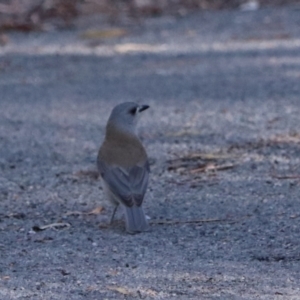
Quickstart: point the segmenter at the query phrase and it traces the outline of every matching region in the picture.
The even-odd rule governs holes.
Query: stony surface
[[[253,12],[227,11],[198,13],[178,19],[168,17],[148,20],[142,24],[129,26],[122,37],[86,40],[82,38],[83,29],[52,33],[9,34],[9,43],[0,48],[0,250],[0,299],[73,299],[299,299],[300,289],[300,194],[299,190],[300,168],[300,15],[297,6],[277,9],[266,9]],[[151,159],[152,176],[144,207],[152,223],[151,232],[132,236],[125,233],[121,211],[112,227],[106,227],[111,209],[104,200],[95,171],[95,158],[104,133],[104,128],[109,112],[115,104],[129,100],[152,105],[140,122],[139,131]],[[87,214],[100,206],[106,207],[100,214]],[[64,223],[66,226],[42,228],[53,223]]]

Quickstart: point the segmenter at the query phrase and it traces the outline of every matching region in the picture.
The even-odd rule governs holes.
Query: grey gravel
[[[140,25],[128,25],[126,36],[109,40],[89,41],[81,38],[82,28],[62,32],[9,34],[10,43],[0,48],[0,261],[0,299],[205,299],[300,299],[300,201],[299,197],[300,159],[300,9],[292,7],[263,9],[253,12],[227,11],[195,13],[181,18],[165,17],[147,20]],[[153,224],[150,232],[132,236],[125,233],[121,211],[112,227],[106,226],[112,207],[107,206],[94,171],[97,151],[103,137],[105,124],[110,110],[121,101],[135,101],[152,106],[140,123],[139,132],[151,160],[152,176],[144,207]],[[211,164],[231,164],[232,168],[193,174],[185,170],[169,170],[170,160],[187,156],[193,153],[213,154],[217,157]],[[67,222],[70,227],[54,227],[38,231],[38,226]],[[106,207],[99,215],[84,214],[100,206]],[[186,222],[217,219],[217,222]],[[193,167],[197,169],[199,161],[192,160]]]

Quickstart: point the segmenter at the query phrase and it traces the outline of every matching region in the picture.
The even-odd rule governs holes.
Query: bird
[[[114,107],[107,122],[105,136],[104,140],[99,150],[97,158],[97,166],[100,175],[105,196],[115,206],[109,223],[112,224],[115,214],[119,205],[123,207],[125,217],[126,231],[131,234],[143,232],[149,230],[149,225],[142,206],[148,184],[150,169],[148,158],[146,151],[136,132],[137,123],[141,113],[149,108],[149,105],[139,105],[134,102],[124,102]]]

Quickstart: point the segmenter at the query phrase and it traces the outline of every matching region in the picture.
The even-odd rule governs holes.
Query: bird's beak
[[[139,105],[138,111],[141,112],[149,108],[151,106],[147,105],[141,105],[140,107]]]

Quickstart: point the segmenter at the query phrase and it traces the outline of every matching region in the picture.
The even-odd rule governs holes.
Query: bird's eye
[[[135,115],[137,111],[137,107],[133,107],[135,108],[130,109],[129,113],[133,115]]]

